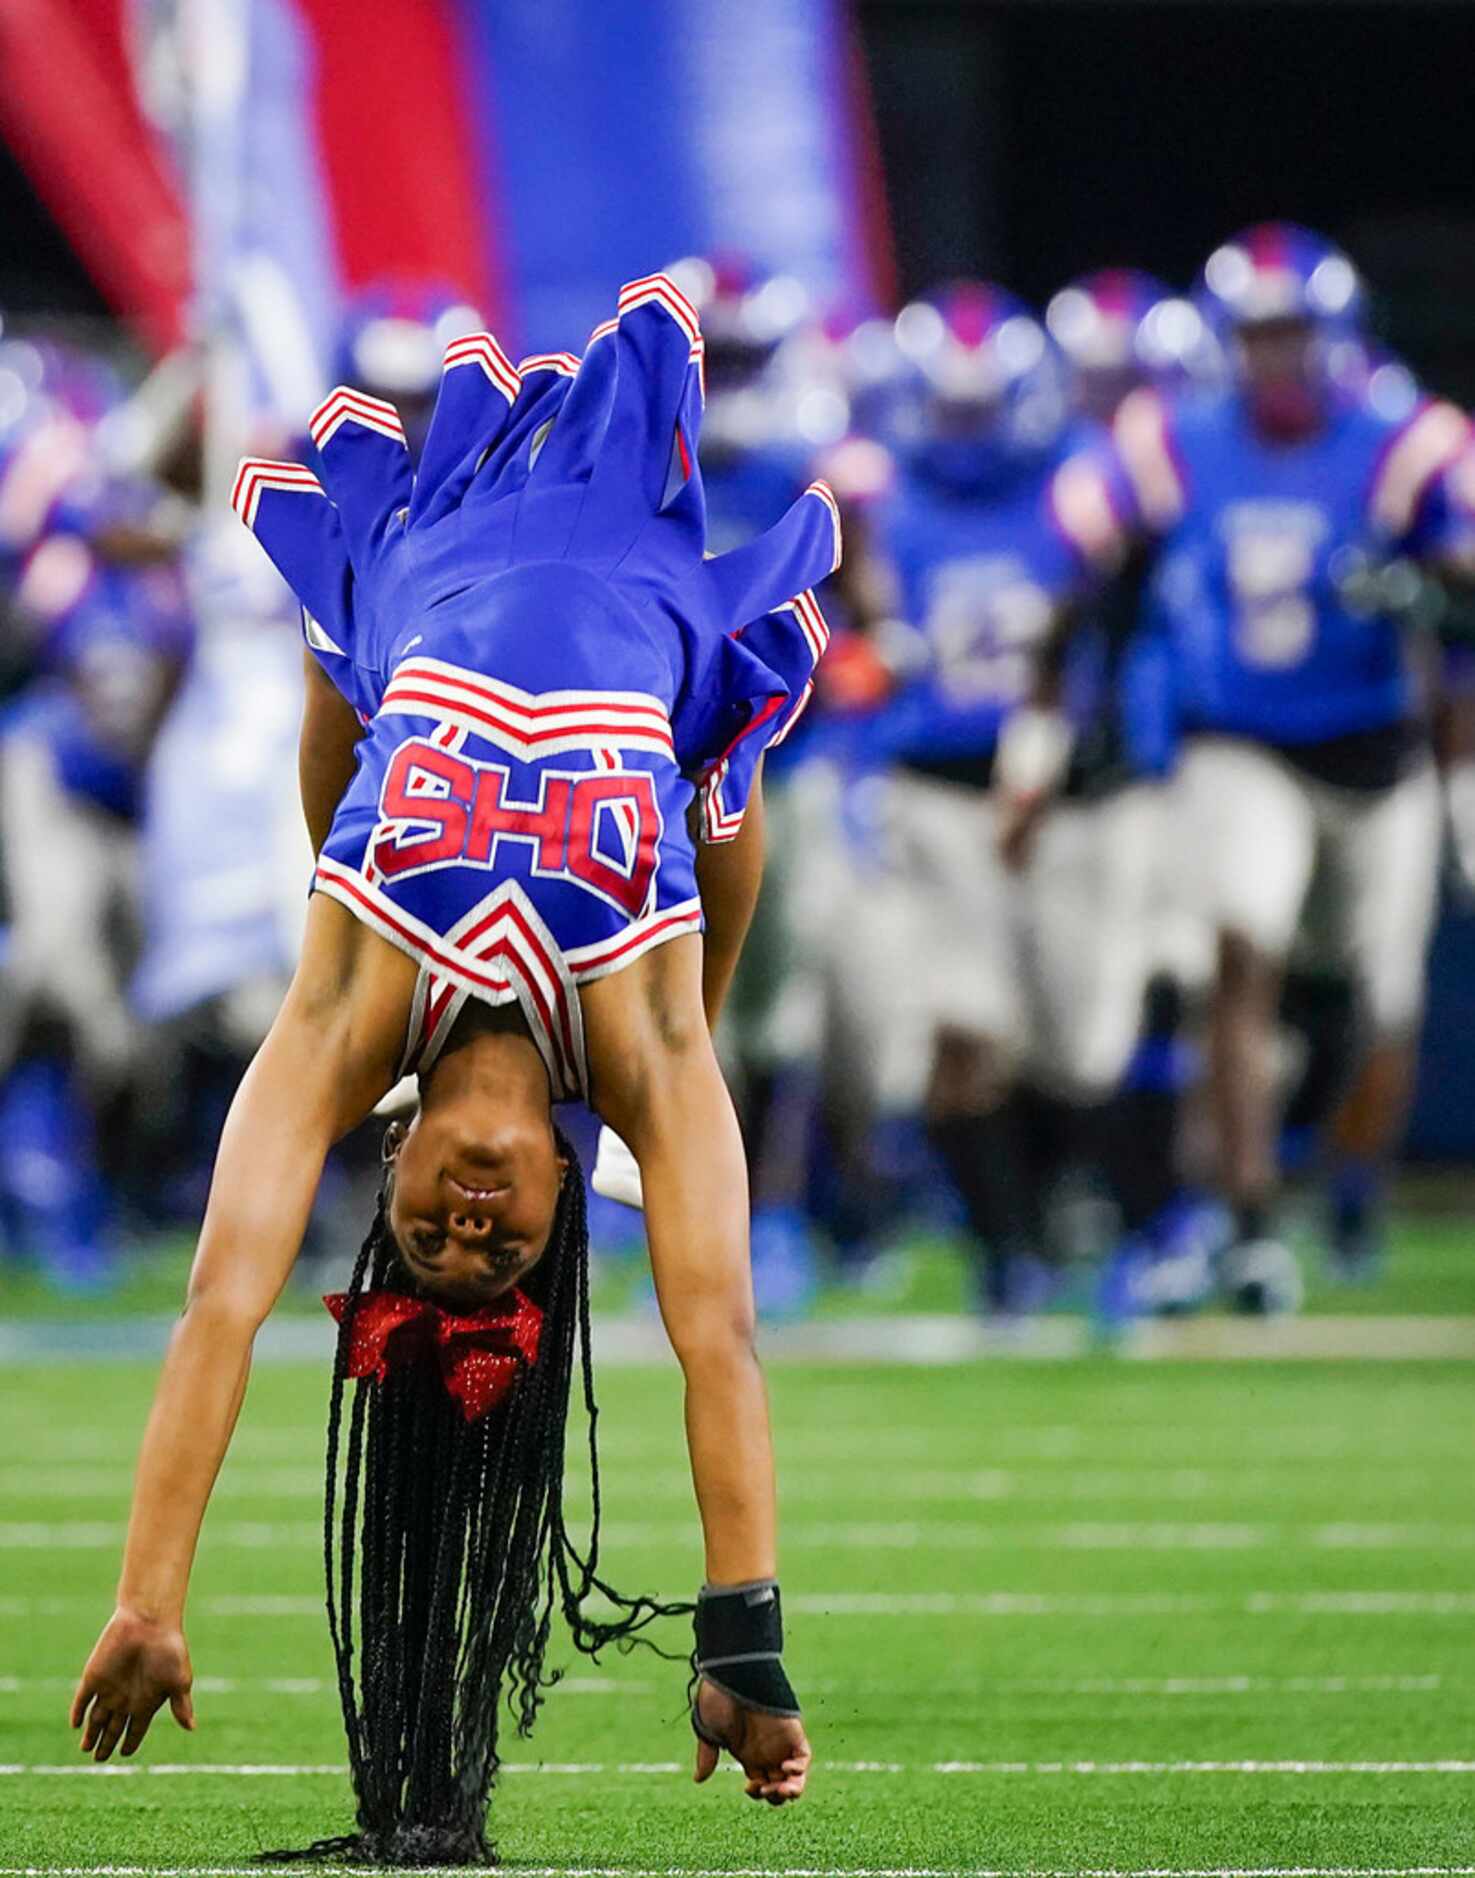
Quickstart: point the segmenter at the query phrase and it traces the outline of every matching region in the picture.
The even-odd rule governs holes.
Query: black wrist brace
[[[782,1666],[783,1631],[779,1588],[776,1580],[768,1579],[732,1586],[703,1586],[698,1596],[695,1615],[695,1667],[702,1677],[748,1707],[782,1716],[798,1716],[800,1706]]]

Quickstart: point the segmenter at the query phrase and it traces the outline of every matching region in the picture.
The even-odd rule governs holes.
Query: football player
[[[7,638],[24,686],[7,713],[0,764],[0,811],[9,920],[5,973],[0,1199],[18,1236],[63,1287],[87,1287],[106,1281],[111,1269],[113,1194],[101,1150],[113,1149],[113,1176],[123,1176],[124,1121],[137,1067],[138,1030],[126,991],[137,941],[137,850],[147,764],[192,654],[195,632],[169,529],[155,526],[164,498],[151,481],[108,474],[97,436],[120,393],[105,369],[85,356],[48,342],[11,351],[32,355],[31,408],[6,443],[0,465],[0,522],[13,572]]]
[[[1066,434],[1065,388],[1057,354],[1041,323],[1008,292],[968,281],[903,309],[896,339],[915,370],[918,396],[897,422],[895,487],[875,506],[874,545],[892,573],[907,642],[893,634],[890,655],[901,682],[875,733],[874,755],[886,764],[878,871],[855,909],[852,943],[866,963],[869,1006],[887,1019],[874,1047],[878,1107],[893,1114],[923,1108],[932,1142],[960,1196],[979,1259],[981,1304],[994,1312],[1027,1312],[1050,1280],[1042,1262],[1042,1192],[1068,1149],[1061,1098],[1115,1078],[1132,1040],[1135,1010],[1120,1042],[1071,1021],[1080,977],[1114,967],[1122,952],[1104,926],[1091,949],[1078,944],[1083,923],[1112,920],[1061,847],[1072,838],[1066,821],[1027,880],[1012,879],[999,859],[991,788],[1001,725],[1027,690],[1034,650],[1077,572],[1073,547],[1052,519],[1044,496]]]
[[[1233,380],[1225,395],[1201,404],[1137,391],[1117,411],[1107,452],[1080,454],[1062,467],[1055,486],[1057,513],[1084,551],[1105,561],[1150,556],[1152,625],[1135,676],[1183,743],[1178,775],[1183,878],[1217,937],[1210,1038],[1211,1091],[1223,1194],[1234,1212],[1234,1239],[1221,1268],[1228,1291],[1247,1310],[1290,1308],[1300,1299],[1300,1272],[1275,1233],[1276,1174],[1272,1039],[1282,976],[1318,867],[1325,876],[1326,931],[1356,977],[1367,1033],[1359,1125],[1341,1133],[1346,1160],[1377,1168],[1397,1141],[1406,1107],[1436,884],[1440,813],[1416,671],[1404,622],[1409,565],[1441,552],[1432,492],[1469,435],[1465,417],[1448,404],[1417,398],[1387,406],[1329,369],[1334,349],[1358,318],[1361,286],[1350,260],[1324,239],[1283,223],[1250,229],[1217,249],[1204,268],[1203,301],[1224,332]],[[1005,817],[1016,840],[1051,793],[1038,774],[1014,787]]]
[[[1195,1056],[1180,1040],[1185,985],[1208,950],[1195,936],[1173,869],[1163,864],[1167,805],[1156,787],[1170,755],[1131,701],[1124,673],[1145,600],[1139,577],[1113,582],[1077,629],[1092,673],[1089,695],[1073,699],[1079,726],[1063,791],[1080,850],[1078,869],[1121,908],[1114,930],[1131,936],[1117,970],[1078,977],[1078,993],[1105,1001],[1106,1011],[1077,1006],[1075,1022],[1106,1027],[1118,1044],[1132,1008],[1142,1011],[1143,1032],[1111,1099],[1083,1107],[1076,1128],[1116,1205],[1121,1236],[1101,1271],[1097,1300],[1102,1326],[1110,1331],[1151,1308],[1182,1310],[1201,1300],[1211,1287],[1211,1254],[1222,1227],[1217,1210],[1180,1173],[1180,1110]],[[1145,385],[1189,395],[1214,385],[1223,362],[1214,336],[1198,307],[1151,275],[1133,268],[1106,268],[1073,281],[1053,296],[1046,309],[1046,324],[1068,363],[1077,431],[1072,448],[1089,448],[1129,394]],[[1027,710],[1005,726],[1001,763],[1007,776],[1017,750],[1027,765],[1036,727]],[[1096,837],[1133,814],[1142,825],[1142,841],[1131,846]],[[1126,855],[1121,876],[1108,873],[1117,853]]]

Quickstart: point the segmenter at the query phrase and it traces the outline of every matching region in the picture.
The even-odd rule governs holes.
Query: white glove
[[[998,745],[995,774],[998,785],[1006,795],[1016,799],[1031,799],[1053,793],[1066,776],[1074,743],[1074,728],[1059,710],[1024,704],[1010,713],[1003,726]]]
[[[602,1126],[598,1138],[595,1163],[591,1179],[593,1190],[604,1197],[638,1210],[643,1208],[643,1192],[640,1168],[630,1149],[621,1137],[608,1127]]]

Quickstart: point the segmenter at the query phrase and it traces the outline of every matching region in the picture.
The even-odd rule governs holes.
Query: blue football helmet
[[[1290,223],[1264,223],[1236,235],[1213,252],[1204,266],[1198,298],[1208,318],[1226,340],[1229,361],[1260,425],[1270,433],[1291,437],[1315,428],[1329,404],[1345,393],[1338,381],[1337,355],[1361,336],[1365,298],[1360,277],[1346,254],[1324,238]]]
[[[904,307],[895,321],[896,344],[912,369],[915,394],[897,415],[897,448],[937,479],[962,487],[988,487],[1036,463],[1060,440],[1066,417],[1064,376],[1059,355],[1041,322],[1015,295],[988,283],[961,280]]]
[[[1150,274],[1131,268],[1110,268],[1081,277],[1056,293],[1048,304],[1045,324],[1069,365],[1076,404],[1086,416],[1107,422],[1126,393],[1147,382],[1169,390],[1213,381],[1221,367],[1220,349],[1201,310]]]
[[[1201,298],[1211,318],[1230,332],[1272,322],[1297,321],[1336,331],[1357,330],[1362,324],[1365,295],[1359,274],[1347,255],[1325,238],[1293,223],[1268,221],[1231,237],[1210,255],[1202,274]]]

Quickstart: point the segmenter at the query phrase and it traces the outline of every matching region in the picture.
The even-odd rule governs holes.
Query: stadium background
[[[223,504],[236,454],[302,419],[327,384],[333,332],[354,292],[389,275],[438,282],[474,303],[512,351],[579,344],[621,281],[688,254],[728,252],[804,281],[816,303],[884,314],[947,277],[998,278],[1036,304],[1087,268],[1128,262],[1184,287],[1221,236],[1264,215],[1300,219],[1345,244],[1369,278],[1378,335],[1446,396],[1475,402],[1475,204],[1468,163],[1467,10],[1460,5],[943,5],[854,0],[501,0],[139,0],[0,0],[0,305],[6,340],[57,337],[107,359],[130,389],[172,348],[205,343],[211,360],[201,531],[238,529]],[[1150,1325],[1135,1349],[1180,1360],[1132,1370],[1090,1362],[1079,1289],[1002,1372],[966,1314],[962,1259],[936,1221],[771,1330],[798,1663],[831,1777],[781,1838],[667,1782],[675,1692],[638,1657],[572,1680],[506,1791],[504,1849],[532,1865],[777,1870],[1471,1870],[1468,1740],[1475,1704],[1468,1358],[1475,1352],[1469,1165],[1475,1158],[1475,916],[1451,873],[1430,964],[1430,1006],[1390,1262],[1375,1287],[1320,1285],[1300,1323]],[[359,1228],[366,1174],[351,1158],[328,1189],[308,1278],[264,1340],[264,1362],[206,1539],[194,1636],[206,1731],[149,1745],[160,1779],[64,1781],[63,1693],[104,1605],[160,1326],[177,1301],[214,1118],[286,964],[277,885],[252,858],[280,821],[293,722],[294,621],[269,603],[217,636],[212,683],[239,693],[227,731],[206,707],[172,726],[176,783],[211,738],[250,736],[227,824],[181,822],[169,839],[217,849],[249,904],[221,924],[161,887],[152,903],[189,938],[132,984],[148,1094],[131,1152],[159,1155],[79,1193],[109,1119],[56,1107],[46,1079],[18,1080],[3,1113],[12,1190],[1,1275],[0,1849],[5,1871],[139,1865],[221,1869],[320,1829],[342,1811],[335,1709],[314,1602],[320,1329],[313,1294]],[[619,1572],[676,1591],[695,1571],[673,1396],[637,1261],[610,1242],[600,1278]],[[50,1261],[26,1235],[38,1165],[96,1225],[102,1257]],[[188,1020],[206,1005],[229,1021],[203,1050]]]

